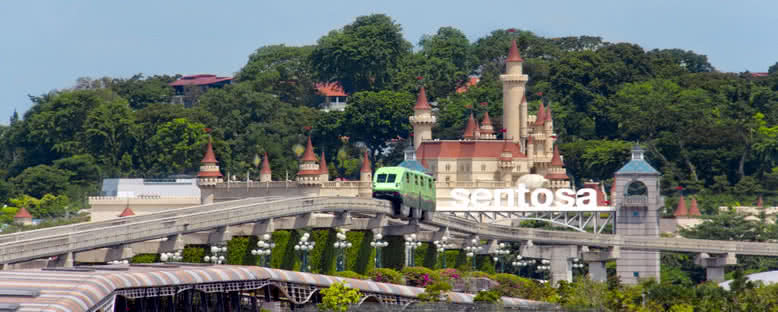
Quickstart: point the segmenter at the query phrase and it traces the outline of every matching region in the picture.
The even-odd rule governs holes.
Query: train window
[[[377,177],[377,181],[378,183],[382,183],[386,182],[387,176],[386,174],[379,174]]]
[[[387,178],[387,183],[394,183],[396,178],[396,175],[394,174],[389,174]]]
[[[410,174],[406,174],[405,177],[405,181],[406,183],[410,183]]]

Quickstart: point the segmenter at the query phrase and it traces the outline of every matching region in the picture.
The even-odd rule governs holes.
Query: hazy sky
[[[31,106],[27,94],[39,95],[53,89],[72,87],[77,77],[128,77],[134,74],[188,74],[207,73],[230,75],[238,71],[255,49],[264,45],[283,43],[290,45],[311,44],[329,31],[350,23],[358,16],[374,13],[386,13],[402,25],[406,39],[416,44],[422,35],[434,33],[441,26],[451,26],[461,29],[472,41],[496,29],[513,27],[529,30],[546,37],[574,35],[596,35],[612,42],[634,42],[646,48],[679,48],[707,55],[711,63],[721,71],[764,71],[778,60],[778,2],[766,0],[720,1],[716,0],[584,1],[577,0],[493,1],[462,1],[394,0],[389,1],[349,0],[309,1],[201,1],[197,0],[111,1],[4,1],[0,3],[0,123],[6,124],[14,109],[22,113]]]

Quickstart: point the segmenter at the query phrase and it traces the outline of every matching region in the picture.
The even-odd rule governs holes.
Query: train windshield
[[[377,181],[378,183],[382,183],[386,182],[387,175],[385,174],[378,174],[377,177]]]
[[[387,183],[391,183],[395,182],[396,176],[395,174],[389,174],[387,179]]]

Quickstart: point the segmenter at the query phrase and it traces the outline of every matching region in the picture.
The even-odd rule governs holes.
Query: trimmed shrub
[[[403,274],[395,270],[387,268],[378,268],[380,269],[375,269],[369,272],[369,276],[371,280],[378,282],[396,284],[401,285],[405,285]]]
[[[331,275],[339,277],[348,278],[350,278],[364,280],[368,279],[368,277],[357,273],[352,271],[342,271],[340,272],[336,272],[332,274]]]
[[[201,246],[186,246],[182,253],[182,261],[188,263],[203,263],[203,259],[205,255],[205,247]]]
[[[139,254],[134,256],[130,259],[130,263],[154,263],[159,262],[159,255],[157,254]]]

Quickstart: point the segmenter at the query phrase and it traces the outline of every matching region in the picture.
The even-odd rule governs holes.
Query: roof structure
[[[557,166],[562,167],[565,165],[564,164],[561,158],[558,147],[556,144],[554,147],[553,154],[551,162],[552,167],[553,166]]]
[[[698,205],[697,201],[695,197],[691,197],[691,202],[689,210],[689,216],[698,217],[702,216],[701,215],[701,213],[698,207]]]
[[[17,212],[14,217],[14,219],[33,218],[33,217],[25,207],[21,207]]]
[[[660,175],[660,173],[644,160],[644,150],[638,146],[634,146],[632,150],[632,159],[615,173],[616,175],[631,174],[641,174]]]
[[[59,311],[80,312],[96,310],[104,299],[116,295],[121,289],[130,289],[172,286],[190,286],[194,284],[203,284],[266,280],[277,284],[294,283],[325,288],[337,282],[345,282],[351,287],[366,292],[415,298],[424,292],[423,288],[323,275],[252,266],[220,265],[147,264],[145,265],[120,265],[86,266],[77,268],[56,270],[41,269],[25,270],[8,270],[0,271],[0,288],[8,290],[20,290],[29,295],[15,296],[3,296],[1,303],[15,308],[11,311]],[[549,305],[548,303],[517,298],[503,297],[502,301],[505,306],[526,309],[531,309]],[[446,292],[448,299],[453,303],[473,303],[474,294]]]
[[[216,160],[212,145],[212,139],[209,135],[209,139],[206,147],[206,151],[201,163],[208,164],[215,164],[219,162]]]
[[[260,173],[265,174],[271,174],[272,172],[269,162],[269,159],[267,151],[266,153],[265,151],[263,159],[262,166]]]
[[[467,81],[456,89],[455,92],[458,94],[464,93],[468,91],[469,87],[475,86],[479,83],[480,79],[479,77],[469,77]]]
[[[471,113],[466,123],[466,127],[464,131],[463,137],[467,139],[472,139],[476,137],[475,134],[476,130],[478,127],[476,124],[473,114]]]
[[[687,209],[685,199],[683,195],[682,194],[675,210],[673,214],[676,217],[685,217],[689,215],[689,211]]]
[[[328,169],[327,165],[324,151],[322,151],[320,159],[320,171],[322,174],[326,174],[329,172]]]
[[[431,110],[431,106],[429,104],[426,96],[426,92],[424,87],[422,86],[419,91],[414,109],[415,110]]]
[[[360,172],[367,173],[371,173],[372,171],[371,165],[369,157],[367,150],[364,153],[362,165]]]
[[[339,82],[328,82],[326,83],[317,83],[314,85],[318,93],[323,96],[348,96]]]
[[[135,214],[133,210],[128,206],[117,216],[119,217],[123,217],[134,216]]]
[[[544,121],[549,122],[553,121],[552,120],[552,113],[550,105],[546,110],[544,116]]]
[[[482,120],[481,125],[481,132],[484,133],[489,134],[493,134],[494,132],[493,128],[491,127],[492,125],[488,111],[486,111]],[[483,127],[485,126],[490,126],[488,127]]]
[[[502,151],[506,148],[511,152],[513,158],[526,158],[525,154],[521,152],[520,148],[516,143],[499,140],[454,141],[442,140],[440,141],[424,141],[417,150],[417,153],[423,153],[426,159],[447,159],[470,158],[497,158],[501,156]]]
[[[226,81],[230,81],[234,78],[230,77],[219,77],[215,75],[207,74],[201,74],[197,75],[184,76],[175,81],[168,84],[170,86],[182,86],[195,85],[200,86],[213,84]]]
[[[537,110],[536,116],[535,125],[543,125],[545,122],[545,110],[543,102],[541,101],[539,105],[538,112]]]
[[[309,135],[307,142],[306,148],[303,155],[301,159],[303,161],[311,161],[315,162],[316,158],[313,149],[312,140],[311,142],[311,138]]]
[[[513,40],[511,44],[511,45],[508,56],[506,61],[509,62],[523,62],[523,60],[520,55],[517,47],[516,40]]]

